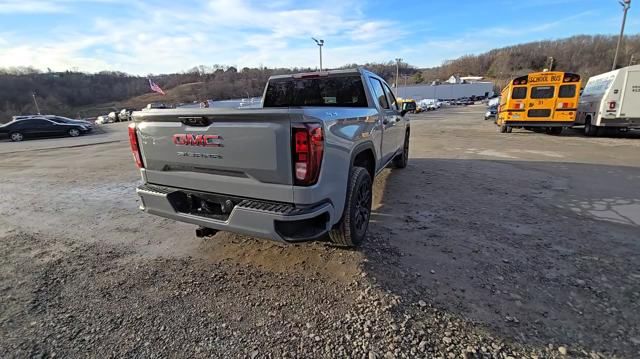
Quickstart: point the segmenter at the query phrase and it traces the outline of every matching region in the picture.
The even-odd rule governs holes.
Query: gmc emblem
[[[223,147],[222,142],[222,137],[217,135],[187,134],[174,134],[173,137],[173,143],[178,146],[189,146],[212,147]]]

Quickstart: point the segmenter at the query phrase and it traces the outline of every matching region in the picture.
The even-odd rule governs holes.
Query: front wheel
[[[409,154],[409,145],[410,133],[407,131],[405,135],[403,146],[402,153],[398,154],[393,160],[393,164],[396,168],[403,169],[401,168],[406,168],[408,164]]]
[[[24,138],[23,134],[19,132],[14,132],[10,134],[10,137],[11,141],[15,142],[19,142],[23,140]]]
[[[333,243],[340,246],[351,247],[359,245],[365,238],[368,227],[370,217],[372,200],[372,180],[368,171],[362,167],[355,167],[351,169],[347,192],[346,202],[343,215],[341,219],[329,233],[330,238]]]
[[[70,129],[69,128],[68,135],[72,137],[76,137],[80,135],[80,131],[78,129],[74,128]]]

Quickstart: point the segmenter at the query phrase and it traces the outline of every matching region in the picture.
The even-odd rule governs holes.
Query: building
[[[400,86],[398,89],[398,97],[405,98],[411,98],[417,100],[429,99],[454,100],[465,97],[492,97],[494,94],[493,90],[495,85],[491,82],[482,82],[464,83],[452,84],[448,82],[447,83],[436,85],[419,84],[419,85]]]
[[[461,77],[457,75],[452,75],[446,82],[446,83],[453,84],[458,84],[471,83],[478,82],[482,81],[485,78],[481,76],[471,76],[473,75],[465,76]]]
[[[465,77],[460,77],[460,79],[464,84],[465,82],[468,83],[479,82],[483,80],[485,78],[481,76],[463,76]]]
[[[462,83],[462,79],[458,76],[456,75],[452,75],[446,82],[446,83],[453,84],[460,84]]]

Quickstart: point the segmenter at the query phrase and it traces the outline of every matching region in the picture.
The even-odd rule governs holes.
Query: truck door
[[[620,99],[621,103],[619,108],[618,117],[636,118],[640,117],[640,71],[636,70],[634,71],[628,70],[622,96]]]
[[[404,131],[406,127],[405,118],[400,115],[401,108],[399,107],[398,102],[395,97],[393,93],[386,83],[383,84],[385,92],[391,108],[395,113],[393,117],[393,127],[391,127],[391,131],[395,140],[395,150],[402,148],[404,141]]]
[[[382,123],[381,125],[382,129],[381,154],[382,154],[382,164],[388,162],[393,154],[395,153],[397,140],[392,131],[395,124],[396,111],[392,109],[386,96],[381,81],[375,78],[371,77],[370,80],[373,90],[373,94],[379,110]]]

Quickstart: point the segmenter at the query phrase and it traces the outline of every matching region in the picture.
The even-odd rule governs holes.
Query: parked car
[[[119,121],[131,121],[131,115],[134,110],[132,109],[128,109],[124,108],[118,113],[118,117]]]
[[[267,82],[262,108],[239,111],[235,109],[182,109],[138,111],[133,113],[134,123],[129,125],[129,137],[134,159],[144,181],[137,189],[144,210],[152,214],[201,226],[195,233],[199,236],[207,236],[223,230],[288,242],[298,242],[318,239],[328,235],[335,244],[343,246],[356,246],[365,239],[371,212],[373,178],[392,162],[399,169],[407,166],[410,134],[409,119],[405,115],[409,108],[401,109],[389,85],[380,77],[362,68],[309,73],[272,76]]]
[[[101,125],[104,124],[111,123],[113,122],[111,118],[110,119],[108,115],[101,115],[96,118],[95,124]]]
[[[495,119],[497,115],[497,106],[489,106],[486,111],[484,116],[484,120]]]
[[[167,109],[171,108],[171,106],[164,103],[149,103],[144,109],[143,107],[143,112],[144,110],[159,109]]]
[[[79,136],[90,131],[86,125],[75,123],[57,122],[44,118],[25,118],[14,120],[4,125],[0,126],[0,135],[8,135],[11,140],[15,142],[21,141],[25,138],[30,137],[46,137],[66,135],[73,137]]]

